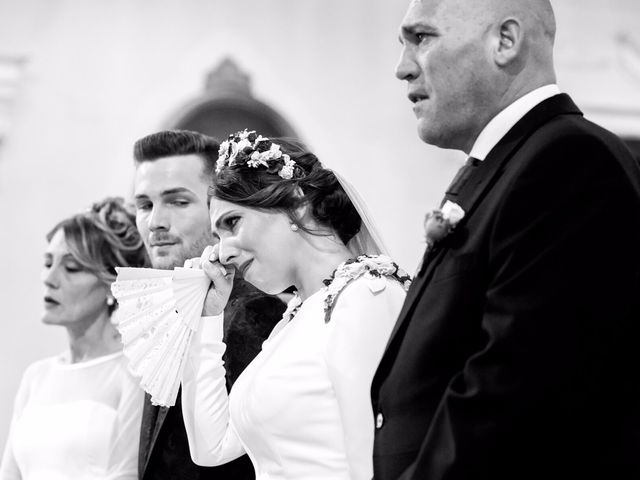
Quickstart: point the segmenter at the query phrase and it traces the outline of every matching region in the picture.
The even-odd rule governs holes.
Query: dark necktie
[[[447,197],[452,196],[457,196],[462,188],[469,178],[475,168],[480,164],[480,160],[472,157],[469,157],[463,166],[459,170],[455,176],[451,183],[447,189],[446,194]]]

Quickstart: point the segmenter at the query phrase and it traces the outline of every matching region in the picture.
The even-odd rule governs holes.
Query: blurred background
[[[247,125],[269,135],[298,135],[327,164],[338,169],[357,186],[373,212],[396,261],[412,273],[422,252],[422,221],[425,211],[437,206],[445,188],[465,158],[461,152],[440,150],[423,144],[416,135],[415,121],[403,84],[394,78],[394,67],[400,52],[398,29],[407,1],[327,0],[0,0],[0,295],[0,448],[6,437],[14,395],[24,368],[34,360],[58,353],[66,347],[65,329],[41,325],[42,289],[40,278],[46,232],[59,220],[108,195],[130,196],[132,173],[132,143],[143,135],[166,128],[189,128],[221,136]],[[587,117],[618,133],[639,154],[640,139],[640,3],[635,0],[553,0],[557,18],[556,63],[560,88],[572,95]]]

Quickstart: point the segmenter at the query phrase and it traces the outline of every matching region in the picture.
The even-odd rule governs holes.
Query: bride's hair
[[[320,225],[331,228],[345,245],[360,231],[362,221],[350,199],[331,170],[324,168],[316,156],[307,149],[305,145],[295,139],[277,138],[270,138],[272,143],[280,146],[280,151],[296,164],[296,174],[289,178],[284,178],[272,169],[252,166],[246,163],[226,163],[218,172],[213,181],[210,193],[213,197],[250,208],[279,210],[287,214],[292,222],[302,229],[310,233],[296,213],[296,209],[303,205],[307,205],[311,214]]]
[[[135,217],[127,208],[122,198],[114,197],[94,203],[87,211],[74,215],[59,222],[45,237],[49,242],[60,229],[64,234],[66,243],[72,256],[83,268],[97,276],[108,287],[116,278],[115,267],[147,267],[150,263],[142,239],[136,227]]]

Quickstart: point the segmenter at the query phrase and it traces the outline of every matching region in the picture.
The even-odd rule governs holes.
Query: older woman
[[[44,287],[44,324],[63,326],[68,331],[69,349],[60,355],[35,362],[26,370],[17,394],[10,432],[0,470],[0,479],[137,479],[137,454],[143,393],[127,371],[120,339],[110,317],[117,305],[109,290],[118,266],[147,266],[147,258],[142,241],[135,227],[135,218],[125,208],[122,199],[109,198],[93,206],[89,211],[75,215],[58,223],[48,234],[42,276]]]

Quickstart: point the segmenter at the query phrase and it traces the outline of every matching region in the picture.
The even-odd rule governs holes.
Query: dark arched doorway
[[[211,136],[219,140],[224,140],[229,134],[243,129],[254,130],[267,137],[276,137],[280,136],[297,137],[296,132],[286,120],[270,106],[254,98],[251,89],[249,77],[232,60],[227,58],[208,74],[206,83],[205,92],[199,97],[188,103],[177,112],[169,123],[168,128],[175,129],[183,129],[197,131]]]

